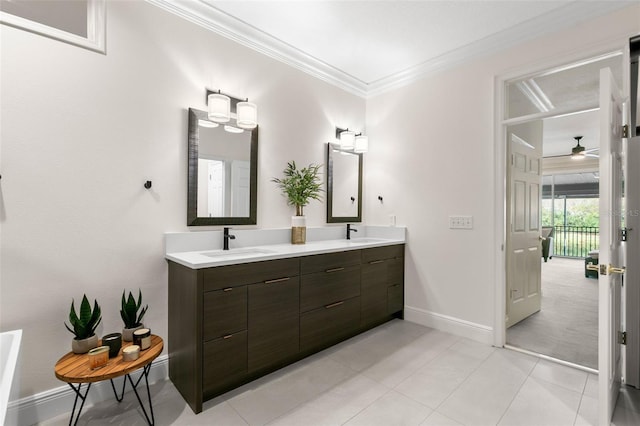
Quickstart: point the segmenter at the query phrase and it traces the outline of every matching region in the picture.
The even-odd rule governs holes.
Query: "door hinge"
[[[618,343],[622,345],[626,345],[627,343],[627,332],[625,331],[619,331],[618,334]]]
[[[628,235],[628,229],[626,228],[622,228],[619,233],[620,235],[620,241],[625,242],[627,241]]]
[[[627,125],[623,125],[622,128],[622,138],[629,138],[629,126]]]

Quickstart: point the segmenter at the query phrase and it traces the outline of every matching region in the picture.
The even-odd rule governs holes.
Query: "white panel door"
[[[507,216],[510,220],[507,236],[507,263],[506,328],[510,327],[540,310],[541,306],[541,262],[540,217],[542,140],[542,121],[537,121],[509,127],[507,133],[509,162],[508,175]]]
[[[231,217],[250,217],[250,165],[248,161],[235,160],[232,162],[231,175],[232,180],[231,185],[231,204],[232,206]]]
[[[609,425],[615,406],[621,382],[621,346],[618,342],[618,334],[621,329],[621,290],[623,275],[621,269],[625,263],[625,247],[621,240],[620,230],[625,227],[623,210],[624,184],[624,171],[626,167],[626,158],[623,154],[622,134],[623,116],[623,100],[622,95],[615,82],[610,69],[601,69],[600,76],[600,203],[599,291],[599,335],[598,339],[599,395],[599,425]]]
[[[636,262],[627,262],[624,280],[624,289],[625,325],[627,336],[627,344],[625,348],[626,358],[625,383],[640,389],[640,265]],[[640,259],[640,135],[628,140],[627,151],[627,162],[626,197],[626,227],[628,231],[626,246],[626,253],[627,259]]]

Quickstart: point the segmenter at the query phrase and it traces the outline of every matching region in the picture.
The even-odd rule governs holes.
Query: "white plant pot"
[[[292,216],[292,221],[291,244],[305,244],[306,240],[306,216]]]
[[[137,330],[145,327],[141,323],[138,327],[132,328],[123,328],[122,333],[122,337],[123,341],[133,341],[133,333]]]
[[[88,352],[92,349],[98,347],[98,336],[94,334],[93,336],[80,340],[76,339],[72,339],[72,352],[78,354],[83,354]]]

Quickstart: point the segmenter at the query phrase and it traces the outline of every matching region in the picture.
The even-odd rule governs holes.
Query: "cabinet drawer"
[[[205,292],[229,287],[262,282],[279,278],[295,276],[299,275],[299,259],[295,258],[289,259],[282,259],[267,261],[208,268],[203,271],[203,287]]]
[[[247,286],[241,286],[239,287],[231,287],[221,290],[206,292],[203,297],[203,340],[206,341],[214,339],[243,330],[247,328]]]
[[[301,276],[300,301],[300,312],[306,312],[339,301],[354,297],[360,295],[360,284],[361,278],[360,265],[347,267],[331,269],[324,271]]]
[[[360,322],[360,297],[350,299],[339,302],[305,313],[300,316],[300,350],[304,352],[322,349],[352,335],[358,327]]]
[[[225,338],[221,338],[204,343],[203,348],[203,394],[223,391],[238,383],[243,380],[247,373],[247,331],[242,331]]]
[[[391,315],[398,312],[402,310],[404,305],[403,298],[404,286],[401,284],[396,284],[388,287],[387,308],[387,313]]]
[[[279,365],[296,356],[299,350],[299,277],[293,277],[282,281],[265,284],[255,284],[249,286],[248,322],[248,369],[249,373]]]
[[[301,274],[306,274],[324,271],[353,265],[357,265],[361,263],[361,250],[355,250],[336,253],[332,253],[303,257],[300,262],[300,268]]]
[[[370,262],[384,259],[401,258],[404,256],[404,245],[399,245],[376,247],[362,250],[362,263],[368,263]]]

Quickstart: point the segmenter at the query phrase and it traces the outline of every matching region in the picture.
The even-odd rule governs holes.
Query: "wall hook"
[[[152,187],[152,181],[148,180],[144,183],[144,188],[149,189]]]
[[[351,195],[350,199],[352,202],[353,204],[355,202],[355,198],[352,196]]]
[[[383,200],[383,197],[379,195],[378,198],[378,199],[382,204]]]

